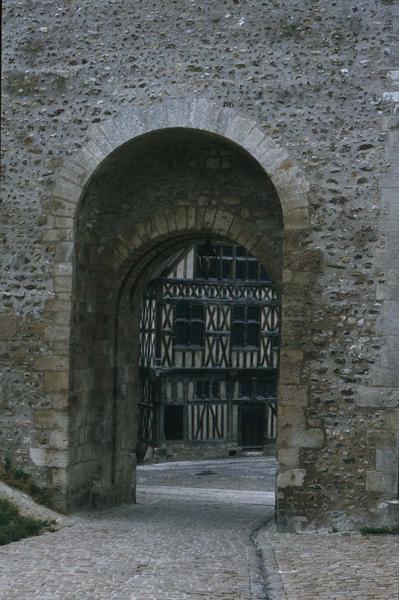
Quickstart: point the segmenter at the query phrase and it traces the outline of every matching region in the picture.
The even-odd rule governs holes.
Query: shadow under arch
[[[191,130],[169,129],[144,136],[120,148],[97,171],[86,188],[76,219],[73,310],[72,314],[70,391],[75,409],[71,415],[71,449],[80,451],[70,465],[71,486],[69,504],[73,507],[89,503],[104,506],[131,501],[134,497],[135,433],[137,402],[138,312],[146,283],[160,271],[171,256],[193,240],[211,236],[245,246],[268,270],[277,288],[281,289],[282,253],[282,224],[281,209],[273,184],[258,163],[237,145],[208,133]],[[79,443],[76,436],[83,427],[88,439]]]

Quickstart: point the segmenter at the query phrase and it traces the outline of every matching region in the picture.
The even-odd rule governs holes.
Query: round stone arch
[[[63,169],[55,188],[53,207],[44,240],[54,248],[54,297],[46,304],[49,325],[46,331],[48,359],[43,370],[43,392],[48,395],[49,409],[37,411],[36,420],[52,430],[46,448],[32,447],[31,456],[35,463],[48,469],[55,505],[64,510],[70,510],[81,503],[70,496],[77,470],[71,471],[70,465],[76,461],[75,449],[71,441],[71,431],[74,427],[71,404],[69,359],[73,274],[73,258],[76,221],[80,200],[105,159],[123,145],[150,132],[166,129],[181,128],[210,132],[237,144],[256,160],[271,179],[281,204],[284,227],[284,257],[282,285],[283,324],[279,390],[279,506],[281,514],[288,514],[291,509],[284,510],[285,500],[292,506],[292,493],[303,484],[304,472],[300,469],[299,448],[316,447],[322,444],[322,433],[317,430],[307,431],[305,415],[308,393],[301,345],[303,323],[298,321],[298,313],[306,302],[307,289],[319,267],[318,251],[307,251],[304,243],[309,235],[308,184],[298,168],[290,159],[287,152],[271,138],[264,134],[254,121],[202,99],[170,99],[147,108],[129,108],[118,116],[92,128],[88,141],[77,156],[70,159]],[[207,219],[182,208],[181,220],[161,212],[144,228],[125,231],[104,262],[104,269],[110,269],[110,278],[121,271],[132,247],[139,238],[151,258],[151,248],[190,231],[190,235],[195,235],[197,218],[202,218],[202,232]],[[268,252],[267,237],[248,220],[244,223],[223,211],[216,211],[209,221],[209,232],[242,244],[264,261]],[[106,494],[108,504],[129,500],[130,496],[114,490]],[[96,490],[91,488],[90,497],[96,498]],[[177,221],[182,224],[180,234],[176,225]]]

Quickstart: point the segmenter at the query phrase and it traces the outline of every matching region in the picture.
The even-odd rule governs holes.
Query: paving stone
[[[146,493],[139,496],[139,504],[95,515],[82,515],[76,524],[57,532],[11,544],[0,550],[0,599],[5,600],[35,599],[46,600],[80,598],[99,600],[113,598],[120,600],[174,600],[195,599],[260,600],[264,598],[255,550],[250,543],[250,535],[273,511],[272,507],[250,504],[211,502],[202,499],[158,496]]]
[[[82,514],[69,520],[70,525],[58,531],[11,544],[0,549],[0,600],[7,600],[87,600],[357,600],[397,600],[399,580],[399,536],[363,536],[358,533],[344,534],[315,533],[281,534],[264,527],[265,521],[272,522],[273,508],[252,501],[273,492],[276,463],[272,457],[251,457],[239,459],[155,464],[140,466],[138,504],[95,514]],[[259,561],[259,550],[265,562],[263,570]],[[257,549],[252,543],[256,532]]]
[[[347,534],[306,532],[298,534],[263,533],[274,550],[281,580],[281,598],[288,600],[354,600],[358,598],[362,600],[397,600],[399,596],[399,535],[364,536],[357,532]]]

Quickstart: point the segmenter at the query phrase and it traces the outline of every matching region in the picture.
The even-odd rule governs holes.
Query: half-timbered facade
[[[185,253],[165,276],[149,283],[143,304],[141,318],[139,456],[149,446],[158,447],[160,452],[175,455],[211,454],[215,455],[234,454],[240,449],[263,449],[274,441],[276,430],[276,387],[278,360],[279,310],[277,299],[265,270],[255,258],[242,247],[207,241],[195,246]]]

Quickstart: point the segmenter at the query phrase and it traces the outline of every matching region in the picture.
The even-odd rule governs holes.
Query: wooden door
[[[242,447],[247,448],[264,447],[265,413],[265,404],[256,403],[241,403],[241,417],[240,421],[241,429],[241,443]]]

